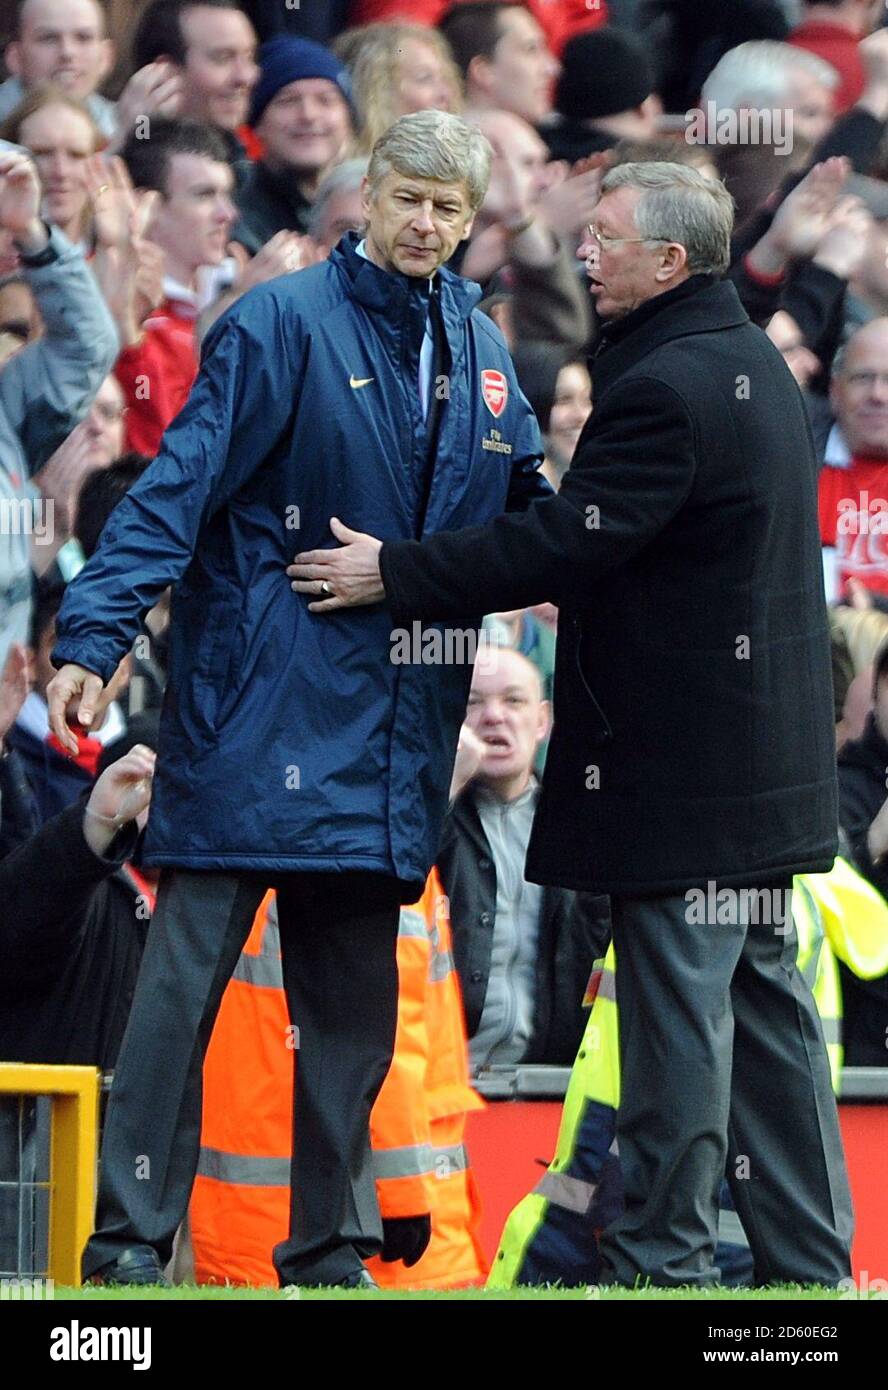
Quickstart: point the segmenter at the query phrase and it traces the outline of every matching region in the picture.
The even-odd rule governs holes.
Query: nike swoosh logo
[[[352,389],[356,389],[364,386],[375,380],[375,378],[366,378],[358,379],[353,374],[350,375],[349,384]]]

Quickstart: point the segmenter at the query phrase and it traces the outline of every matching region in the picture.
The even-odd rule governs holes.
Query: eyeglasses
[[[631,243],[671,244],[668,239],[652,237],[636,237],[632,238],[624,237],[620,238],[608,237],[600,233],[591,222],[587,227],[587,234],[590,239],[596,242],[602,250],[608,250],[613,246],[618,244]]]

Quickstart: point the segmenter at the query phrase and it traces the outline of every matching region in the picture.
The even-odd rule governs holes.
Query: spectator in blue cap
[[[252,166],[238,196],[242,216],[233,234],[253,254],[280,230],[307,233],[310,213],[320,182],[329,169],[343,158],[354,131],[349,72],[328,49],[310,40],[281,35],[264,44],[258,53],[262,72],[253,93],[250,124],[264,146],[263,158]]]

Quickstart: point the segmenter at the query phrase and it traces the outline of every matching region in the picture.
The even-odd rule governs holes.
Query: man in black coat
[[[587,265],[605,334],[594,367],[594,409],[559,495],[516,517],[414,543],[380,543],[335,524],[345,548],[301,554],[288,572],[317,612],[387,597],[395,623],[510,609],[550,599],[560,606],[554,729],[527,864],[528,879],[612,894],[623,1087],[617,1135],[626,1181],[626,1213],[601,1236],[607,1281],[632,1284],[638,1276],[662,1285],[714,1283],[718,1182],[727,1164],[734,1200],[751,1242],[757,1280],[835,1283],[848,1275],[853,1216],[825,1048],[813,1000],[797,971],[788,897],[793,873],[828,870],[836,850],[837,807],[829,649],[816,514],[816,463],[800,394],[777,350],[747,318],[731,285],[718,280],[728,263],[733,208],[726,192],[691,169],[669,164],[627,165],[609,171],[589,236]]]

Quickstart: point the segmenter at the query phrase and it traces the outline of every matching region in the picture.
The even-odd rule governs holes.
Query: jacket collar
[[[591,365],[596,397],[621,375],[661,345],[682,336],[740,326],[749,321],[732,282],[717,280],[709,275],[694,275],[673,290],[648,301],[621,319],[605,326],[597,353]]]
[[[388,272],[357,253],[356,248],[363,235],[351,231],[345,235],[331,252],[329,259],[348,280],[352,297],[371,313],[378,314],[393,327],[400,327],[404,321],[420,312],[424,324],[431,292],[438,295],[452,359],[456,360],[463,350],[465,322],[481,298],[480,286],[457,275],[445,266],[440,268],[431,281],[425,277],[413,277],[397,272]]]

